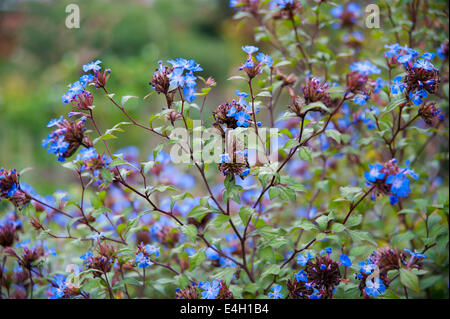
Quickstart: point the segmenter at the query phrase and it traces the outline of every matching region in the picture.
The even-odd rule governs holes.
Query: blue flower
[[[371,165],[369,164],[370,171],[364,173],[364,177],[365,177],[367,181],[371,182],[375,182],[378,180],[383,180],[385,177],[385,173],[381,172],[381,168],[382,169],[385,167],[383,165],[379,164]]]
[[[83,83],[79,81],[75,81],[71,86],[70,91],[73,95],[77,95],[81,94],[84,90],[85,85],[83,85]]]
[[[49,128],[57,125],[57,124],[62,122],[63,120],[63,116],[62,116],[58,119],[53,119],[47,124],[47,128],[48,126]]]
[[[102,61],[100,60],[98,60],[94,62],[90,62],[84,65],[83,66],[82,68],[84,72],[88,72],[92,70],[94,71],[98,71],[102,68],[98,65],[102,63]]]
[[[10,188],[7,194],[8,197],[10,197],[14,196],[16,192],[17,192],[19,187],[17,183],[14,183]]]
[[[261,52],[256,55],[256,59],[260,62],[265,64],[270,67],[273,65],[273,59],[269,56],[264,54],[264,53]]]
[[[405,197],[409,196],[410,192],[411,192],[409,179],[402,173],[399,173],[395,175],[390,175],[386,180],[386,184],[391,185],[391,190],[390,190],[392,194],[398,197]]]
[[[383,46],[387,49],[388,49],[384,54],[384,56],[390,58],[398,56],[402,48],[398,43],[394,44],[391,44]]]
[[[394,205],[399,202],[399,198],[398,197],[394,195],[390,195],[389,198],[391,206],[392,205]]]
[[[405,163],[407,167],[402,170],[402,173],[411,177],[415,180],[418,180],[419,176],[416,174],[414,170],[413,170],[409,167],[410,163],[410,162],[408,159]]]
[[[219,157],[221,157],[221,159],[220,163],[223,163],[221,164],[231,162],[231,160],[229,154],[223,154]]]
[[[359,264],[360,268],[360,273],[367,275],[371,274],[377,267],[376,265],[370,262],[361,261]]]
[[[42,142],[42,146],[45,148],[46,147],[50,144],[49,148],[47,149],[48,153],[52,153],[58,156],[58,160],[61,162],[65,162],[65,157],[64,159],[63,154],[69,149],[67,148],[71,145],[69,143],[65,141],[65,139],[64,135],[60,135],[59,137],[54,139],[52,135],[49,135],[47,139]]]
[[[386,289],[386,288],[382,281],[378,278],[376,278],[375,281],[369,280],[366,281],[366,286],[364,290],[367,295],[369,296],[376,297],[384,293]]]
[[[57,287],[51,286],[49,290],[50,299],[60,299],[64,297],[65,295],[65,289],[67,288],[66,277],[62,275],[57,275],[53,277],[53,282],[56,286]]]
[[[196,91],[195,87],[191,87],[186,85],[183,90],[183,93],[185,100],[191,103],[192,102],[196,99]]]
[[[295,274],[297,282],[306,282],[308,281],[307,276],[307,275],[304,270],[304,269],[300,270],[296,275]]]
[[[138,267],[144,269],[150,267],[153,263],[148,256],[145,256],[144,253],[140,252],[135,257],[135,261],[138,265]]]
[[[177,69],[178,68],[182,69],[183,71],[186,70],[193,72],[197,72],[204,71],[196,61],[191,59],[189,60],[183,58],[179,58],[175,60],[171,60],[167,61],[168,63],[172,64],[173,68]]]
[[[422,259],[426,258],[426,255],[421,253],[419,253],[416,251],[414,251],[414,252],[406,248],[404,250],[410,254],[414,257],[418,259]]]
[[[428,53],[424,53],[420,58],[430,61],[430,60],[435,59],[433,58],[437,55],[436,54],[431,52],[426,52]]]
[[[79,79],[79,82],[85,87],[89,82],[93,81],[94,78],[92,74],[84,74],[86,75],[82,75]]]
[[[236,119],[238,127],[248,127],[249,125],[248,120],[250,119],[250,115],[243,111],[239,111],[241,112],[236,113],[234,117]]]
[[[354,63],[350,65],[350,70],[355,72],[359,72],[360,74],[365,75],[377,74],[381,73],[381,70],[370,62],[370,61],[367,60],[363,62],[359,61],[360,62],[354,62]]]
[[[309,252],[305,255],[301,254],[297,256],[297,264],[298,264],[303,267],[306,265],[309,260],[313,259],[313,257]]]
[[[239,91],[241,90],[236,90],[235,93],[236,95],[242,98],[246,98],[249,97],[249,94],[248,94],[244,92]]]
[[[145,251],[150,255],[156,255],[154,256],[158,257],[160,253],[160,247],[157,247],[153,245],[147,245],[145,246],[144,247]]]
[[[234,117],[236,113],[236,111],[237,111],[235,107],[234,106],[230,108],[227,113],[227,117]]]
[[[343,6],[344,5],[339,5],[335,7],[330,10],[330,14],[335,18],[340,19],[344,19],[344,15],[345,13],[345,18],[346,20],[349,16],[351,23],[356,23],[357,19],[360,15],[361,11],[361,7],[359,4],[355,3],[348,3],[347,5]],[[341,24],[339,23],[337,24],[333,24],[333,27],[336,28],[340,26]]]
[[[309,299],[321,299],[322,296],[319,291],[315,288],[314,287],[313,294],[312,293],[309,297]]]
[[[273,287],[272,288],[272,292],[269,292],[268,295],[270,299],[280,299],[284,297],[285,296],[281,293],[282,287],[282,286],[277,284]]]
[[[286,8],[287,5],[293,5],[294,1],[295,0],[272,0],[270,4],[270,9],[272,9],[272,10],[276,8],[282,9]]]
[[[89,147],[91,148],[85,148],[81,150],[80,151],[76,158],[77,161],[87,161],[93,158],[97,158],[98,156],[98,155],[95,148],[93,147]]]
[[[171,74],[169,75],[170,85],[174,87],[183,87],[185,83],[185,78],[183,74],[184,70],[181,68],[175,68]]]
[[[199,288],[203,290],[205,290],[201,292],[202,299],[215,299],[218,295],[220,291],[221,287],[220,283],[218,280],[214,280],[212,283],[208,282],[202,282],[199,284]]]
[[[355,96],[353,100],[354,103],[363,106],[361,105],[365,105],[367,103],[367,99],[370,97],[367,95],[359,94]]]
[[[81,258],[84,262],[84,264],[88,264],[90,259],[93,257],[93,253],[90,251],[89,251],[84,254],[85,255],[80,256],[80,260]]]
[[[425,70],[430,71],[435,69],[434,65],[428,60],[426,59],[419,59],[414,63],[413,68],[420,68]]]
[[[73,101],[75,97],[75,96],[70,90],[68,91],[64,94],[61,97],[61,102],[65,104],[67,104]]]
[[[258,50],[259,52],[259,48],[255,46],[247,45],[249,46],[242,46],[242,50],[248,54],[250,56],[257,52]]]
[[[398,62],[402,63],[406,63],[405,64],[409,62],[418,56],[419,54],[418,52],[412,49],[408,48],[402,47],[402,51],[405,51],[405,53],[401,56],[398,58]]]
[[[352,265],[352,263],[350,259],[346,254],[342,254],[339,259],[340,262],[343,266],[347,267],[351,267]]]
[[[383,88],[385,85],[385,81],[380,77],[379,76],[376,80],[374,91],[375,93],[379,93]]]
[[[446,57],[443,50],[441,46],[439,46],[436,50],[437,55],[438,55],[441,60],[445,60],[446,58]]]
[[[400,76],[398,76],[394,78],[391,85],[390,84],[391,93],[394,94],[398,94],[404,91],[405,87],[405,85],[402,81],[403,78]]]
[[[419,105],[423,103],[423,102],[422,98],[426,98],[428,95],[427,91],[423,89],[422,89],[415,92],[410,92],[408,96],[411,101],[416,105]]]

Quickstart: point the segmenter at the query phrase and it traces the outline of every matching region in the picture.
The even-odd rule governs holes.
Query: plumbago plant
[[[107,87],[112,72],[99,60],[83,65],[83,73],[61,98],[71,113],[48,122],[49,134],[42,144],[79,180],[80,192],[70,195],[63,190],[44,197],[24,182],[21,172],[11,168],[0,169],[0,197],[15,209],[5,212],[0,225],[1,264],[0,273],[0,297],[5,298],[168,298],[191,299],[273,298],[309,299],[326,298],[375,298],[448,297],[448,80],[447,2],[411,1],[379,2],[382,29],[365,29],[364,7],[355,3],[336,4],[327,1],[267,0],[231,0],[230,5],[236,12],[236,19],[256,23],[256,39],[265,50],[252,45],[243,46],[242,63],[231,80],[236,85],[236,96],[216,107],[212,113],[205,114],[208,94],[217,87],[213,77],[206,78],[200,64],[185,57],[160,63],[150,80],[152,91],[145,99],[153,99],[157,113],[147,121],[134,118],[125,105],[133,96],[118,98]],[[142,130],[143,138],[156,138],[159,144],[147,154],[134,147],[114,151],[108,142],[131,126]],[[110,129],[102,129],[97,112],[107,100],[125,119]]]

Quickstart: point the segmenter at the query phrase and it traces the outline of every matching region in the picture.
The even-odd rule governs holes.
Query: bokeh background
[[[232,19],[233,10],[229,8],[227,0],[93,0],[0,0],[0,166],[21,169],[32,167],[23,178],[24,182],[31,183],[42,193],[51,193],[74,177],[55,162],[55,158],[41,147],[41,141],[50,131],[45,127],[50,119],[70,112],[70,107],[63,104],[60,99],[68,84],[76,80],[81,74],[81,66],[88,61],[101,58],[104,66],[112,69],[112,75],[108,85],[117,96],[131,95],[140,97],[127,103],[130,113],[142,123],[148,123],[149,116],[160,110],[163,102],[155,96],[146,100],[142,98],[153,90],[148,84],[159,60],[181,57],[192,58],[201,63],[204,69],[203,76],[214,76],[219,86],[208,99],[209,109],[213,108],[234,94],[236,84],[225,80],[231,75],[236,73],[237,64],[243,57],[240,47],[244,43],[253,43],[252,26],[242,24]],[[123,115],[100,95],[95,101],[97,118],[101,119],[101,128],[105,130],[124,120]],[[147,154],[151,152],[154,142],[145,138],[138,129],[131,128],[116,140],[110,142],[115,150],[123,146],[136,145]],[[81,17],[80,29],[68,29],[65,25],[67,4],[79,4]]]

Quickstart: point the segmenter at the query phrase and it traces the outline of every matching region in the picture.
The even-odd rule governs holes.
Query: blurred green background
[[[81,74],[81,66],[88,61],[101,58],[104,67],[113,69],[109,87],[117,96],[130,95],[141,97],[129,101],[127,108],[141,123],[148,123],[149,116],[160,110],[163,102],[161,97],[153,96],[145,101],[143,97],[153,90],[148,84],[159,60],[181,57],[192,58],[201,64],[205,71],[201,75],[205,77],[213,76],[219,85],[208,101],[209,109],[232,97],[234,90],[226,79],[237,69],[237,62],[242,60],[241,43],[246,42],[252,43],[251,25],[246,28],[231,19],[233,12],[228,6],[228,0],[129,0],[125,1],[101,0],[92,1],[84,0],[63,1],[59,0],[23,1],[0,0],[0,167],[21,169],[33,167],[23,178],[24,183],[32,183],[41,192],[51,192],[62,186],[72,176],[58,165],[54,156],[41,147],[41,140],[50,132],[46,125],[50,119],[69,112],[71,108],[61,103],[60,98],[69,83],[76,81]],[[116,123],[126,119],[102,96],[97,93],[95,102],[97,115],[103,130],[110,128]],[[114,150],[127,145],[135,145],[141,147],[144,158],[152,149],[148,136],[133,128],[129,128],[118,139],[110,142]],[[67,5],[73,3],[80,6],[81,24],[79,29],[68,29],[65,25]]]

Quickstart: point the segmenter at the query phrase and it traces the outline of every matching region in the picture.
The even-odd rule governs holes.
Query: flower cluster
[[[193,102],[196,97],[195,93],[196,93],[197,78],[194,74],[194,72],[199,72],[203,71],[199,64],[193,60],[188,60],[183,58],[179,58],[175,60],[169,60],[168,63],[172,64],[172,70],[168,77],[170,86],[176,89],[182,89],[185,100],[189,102]],[[160,73],[163,72],[163,68],[165,67],[160,64]]]
[[[353,102],[359,105],[365,105],[372,92],[373,88],[374,87],[379,90],[379,83],[377,86],[377,82],[369,83],[369,76],[374,74],[378,74],[382,71],[370,62],[368,60],[361,62],[354,62],[350,67],[351,73],[347,74],[347,89],[356,95],[353,99]]]
[[[233,129],[239,127],[243,127],[245,128],[255,124],[252,120],[253,111],[251,105],[244,99],[250,96],[246,93],[238,90],[237,89],[236,94],[239,98],[238,100],[234,99],[229,103],[220,104],[217,109],[212,113],[218,127],[223,125],[227,128]],[[256,125],[261,126],[261,123],[257,121]],[[257,113],[260,111],[258,108],[254,112]]]
[[[347,27],[352,27],[356,23],[358,18],[362,15],[361,9],[361,5],[354,3],[350,2],[345,5],[339,5],[331,9],[330,14],[335,18],[339,20],[339,22],[332,25],[334,28]]]
[[[293,19],[297,13],[301,12],[303,9],[303,7],[298,0],[273,0],[270,2],[269,9],[272,10],[276,10],[275,14],[273,16],[274,19],[281,19],[279,18],[288,19]]]
[[[221,280],[214,280],[212,281],[201,281],[196,285],[191,285],[184,289],[176,288],[176,299],[234,299],[232,292],[228,288],[225,282]]]
[[[400,198],[408,197],[411,192],[410,187],[410,178],[417,180],[418,176],[413,170],[409,168],[409,161],[406,162],[407,168],[399,168],[396,159],[393,159],[383,164],[369,165],[370,170],[364,173],[364,177],[366,178],[368,186],[374,186],[374,191],[371,199],[375,199],[375,193],[389,195],[391,205],[396,204]]]
[[[10,200],[16,207],[21,208],[25,206],[30,202],[30,198],[28,194],[20,189],[19,178],[19,173],[14,169],[9,171],[4,169],[5,168],[0,168],[0,199],[4,198]]]
[[[104,183],[101,173],[103,169],[108,169],[112,161],[110,157],[105,154],[98,154],[93,146],[88,148],[83,148],[76,157],[76,161],[81,161],[82,163],[80,168],[80,172],[90,172],[93,177],[97,178],[97,183],[100,184]]]
[[[440,80],[440,71],[435,67],[431,61],[435,57],[435,53],[428,52],[420,55],[419,52],[410,48],[401,46],[398,44],[391,44],[384,47],[388,49],[384,54],[390,67],[394,67],[399,64],[402,64],[407,74],[403,77],[400,75],[394,78],[393,82],[390,87],[393,94],[398,94],[404,91],[407,98],[411,100],[416,105],[422,104],[424,98],[428,97],[429,94],[435,94],[439,88]]]
[[[250,166],[248,160],[248,150],[240,151],[231,152],[231,156],[227,153],[221,155],[221,160],[219,166],[219,171],[221,171],[224,176],[231,175],[239,175],[242,179],[249,175],[250,171]]]
[[[272,68],[273,63],[273,59],[269,56],[261,52],[259,52],[255,57],[252,55],[259,51],[259,47],[248,45],[241,47],[243,51],[248,54],[248,57],[244,64],[239,68],[240,71],[244,70],[247,74],[250,79],[254,78],[262,72],[262,67],[265,65]]]
[[[290,279],[287,284],[290,299],[325,299],[332,298],[335,288],[341,281],[341,273],[339,267],[341,265],[349,268],[352,264],[350,260],[346,255],[341,254],[339,263],[330,258],[332,251],[331,247],[324,250],[318,256],[314,257],[309,253],[299,255],[297,259],[297,263],[304,268],[295,274],[294,278]]]
[[[53,249],[48,247],[46,243],[43,243],[37,246],[29,247],[30,240],[27,241],[16,243],[16,247],[21,248],[23,253],[17,253],[13,248],[9,247],[5,251],[6,253],[16,258],[19,265],[25,269],[30,270],[34,268],[39,266],[39,261],[43,258],[50,255],[56,256],[56,251]]]
[[[14,242],[18,240],[18,231],[21,227],[23,223],[19,220],[15,220],[5,219],[0,222],[0,246],[5,247],[3,248],[10,247],[14,244]]]
[[[79,110],[88,110],[92,106],[93,98],[92,94],[85,89],[87,85],[92,83],[96,88],[104,87],[106,83],[109,78],[111,70],[109,69],[105,70],[104,73],[100,73],[101,68],[100,64],[103,63],[99,60],[93,61],[82,66],[83,71],[88,74],[82,75],[79,80],[70,85],[68,91],[62,95],[61,100],[65,105],[70,103]],[[94,73],[87,73],[92,71]]]
[[[422,119],[423,119],[426,124],[432,127],[437,127],[441,122],[445,120],[445,117],[442,111],[437,107],[435,102],[425,102],[420,108],[418,112],[418,113]]]
[[[159,252],[160,248],[152,245],[145,245],[142,243],[140,243],[136,252],[135,253],[135,261],[139,268],[147,268],[153,264],[154,263],[150,260],[152,255],[159,256]]]
[[[96,270],[92,273],[94,277],[100,277],[111,271],[113,265],[117,254],[117,250],[114,246],[106,244],[101,244],[99,240],[98,241],[97,254],[95,255],[90,251],[80,257],[83,261],[86,269],[91,269]]]
[[[392,270],[399,270],[400,268],[404,268],[408,269],[412,267],[418,267],[415,263],[420,260],[427,257],[424,254],[410,251],[408,248],[404,250],[411,255],[410,259],[408,260],[406,253],[397,250],[393,248],[381,248],[380,250],[374,251],[367,261],[363,261],[359,264],[360,269],[356,276],[360,281],[359,288],[366,297],[376,297],[382,295],[389,286],[390,280],[387,273]]]
[[[81,290],[79,286],[68,280],[67,276],[61,275],[55,275],[51,281],[48,288],[46,292],[50,299],[67,299],[81,297],[79,296],[83,297],[87,294]],[[78,275],[79,271],[78,267],[74,270],[75,275]]]
[[[246,12],[250,12],[256,14],[258,11],[259,6],[261,2],[261,0],[230,0],[229,2],[229,6],[234,9]]]
[[[48,148],[48,153],[52,153],[56,155],[59,161],[63,162],[70,157],[82,146],[89,148],[93,145],[89,137],[85,134],[86,128],[85,126],[86,118],[82,117],[78,122],[74,122],[64,119],[62,116],[58,119],[53,119],[48,123],[47,127],[56,127],[56,129],[49,134],[42,142],[42,148]]]

